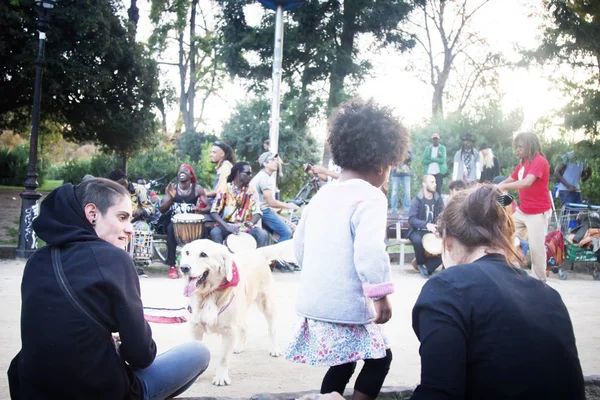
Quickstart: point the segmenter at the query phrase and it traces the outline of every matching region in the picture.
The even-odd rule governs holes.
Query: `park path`
[[[211,384],[220,350],[220,339],[213,335],[205,336],[205,342],[211,350],[213,361],[208,369],[184,396],[188,397],[214,397],[249,398],[254,394],[267,392],[274,393],[318,390],[325,369],[291,363],[281,358],[273,358],[268,355],[268,338],[266,324],[261,314],[253,306],[248,315],[248,339],[245,352],[232,356],[230,375],[233,380],[232,386],[216,387]],[[395,356],[384,386],[411,386],[418,383],[420,371],[418,348],[419,344],[411,328],[411,309],[425,281],[408,265],[401,269],[394,265],[393,279],[396,285],[396,293],[392,296],[393,318],[385,327]],[[567,281],[560,281],[554,276],[550,277],[549,284],[560,292],[569,310],[573,323],[584,375],[600,375],[600,282],[593,281],[588,274],[572,274]],[[10,361],[20,348],[19,329],[20,301],[19,289],[24,261],[2,260],[0,264],[0,302],[4,310],[0,317],[0,371],[0,399],[9,399],[6,372]],[[150,278],[141,280],[143,300],[146,306],[175,307],[184,305],[183,281],[166,279],[166,269],[150,273]],[[275,272],[278,313],[277,323],[279,339],[282,349],[288,339],[296,319],[294,309],[299,273],[285,274]],[[186,324],[150,324],[160,353],[187,340],[190,336]]]

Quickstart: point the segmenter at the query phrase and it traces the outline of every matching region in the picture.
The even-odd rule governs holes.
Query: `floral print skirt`
[[[289,361],[323,367],[330,367],[360,360],[382,358],[386,356],[386,350],[389,346],[382,325],[371,323],[364,325],[356,325],[332,323],[300,317],[295,328],[293,340],[287,346],[285,357]]]

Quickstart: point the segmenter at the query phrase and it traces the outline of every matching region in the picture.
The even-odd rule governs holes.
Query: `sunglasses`
[[[243,170],[239,172],[242,174],[246,174],[244,175],[250,176],[252,175],[252,171]]]

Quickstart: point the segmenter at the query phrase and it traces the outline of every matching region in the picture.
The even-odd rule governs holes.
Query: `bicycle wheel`
[[[164,262],[166,261],[167,257],[167,243],[165,239],[154,239],[153,244],[153,253],[154,257],[152,258],[157,258]]]

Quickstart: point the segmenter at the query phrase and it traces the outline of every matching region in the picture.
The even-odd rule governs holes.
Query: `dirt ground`
[[[248,340],[245,352],[232,356],[230,375],[233,381],[232,385],[225,387],[216,387],[211,384],[220,350],[220,339],[213,335],[205,336],[205,342],[211,350],[214,359],[209,368],[183,397],[201,396],[247,398],[258,393],[276,393],[318,390],[325,369],[291,363],[282,358],[273,358],[268,355],[267,329],[264,317],[253,307],[248,316]],[[419,344],[411,328],[411,309],[425,281],[407,265],[401,269],[395,264],[393,274],[397,292],[392,296],[393,308],[393,319],[385,326],[395,357],[384,386],[410,386],[418,383],[420,373]],[[549,284],[560,292],[570,312],[573,322],[584,375],[600,375],[600,282],[593,281],[589,274],[569,274],[569,280],[561,281],[554,275],[550,277]],[[24,261],[2,260],[0,264],[0,302],[3,306],[0,323],[3,328],[0,332],[0,390],[0,399],[9,399],[6,372],[10,361],[19,349],[20,284]],[[144,305],[154,307],[177,307],[185,305],[182,280],[167,280],[165,269],[153,269],[149,271],[150,278],[141,280]],[[281,348],[285,347],[295,321],[294,303],[297,293],[298,273],[286,274],[275,272],[278,309],[277,327]],[[191,338],[186,324],[150,324],[160,353]]]

